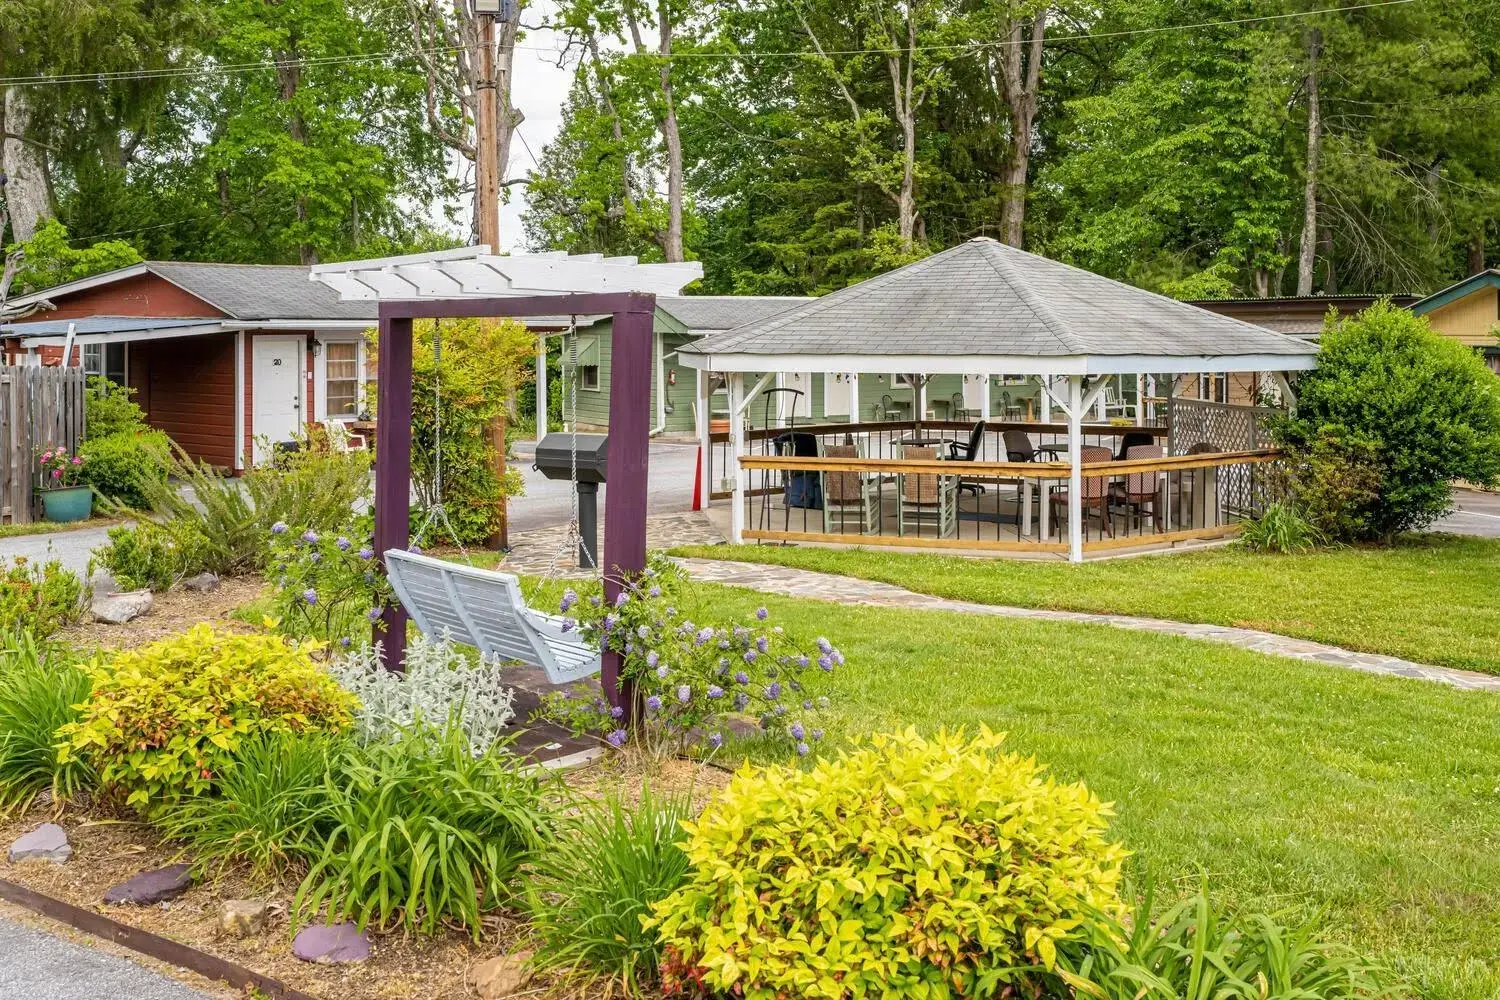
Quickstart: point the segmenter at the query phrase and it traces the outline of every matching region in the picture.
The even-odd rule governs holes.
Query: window
[[[359,344],[354,341],[336,341],[324,343],[326,410],[328,417],[332,418],[356,416],[359,409]]]
[[[1198,399],[1223,403],[1227,403],[1227,376],[1223,373],[1199,374]]]
[[[599,376],[599,365],[579,365],[579,384],[582,389],[596,391],[600,389]]]
[[[82,348],[83,367],[89,376],[103,376],[120,385],[126,384],[126,344],[85,344]]]

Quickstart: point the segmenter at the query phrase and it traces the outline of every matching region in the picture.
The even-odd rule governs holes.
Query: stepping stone
[[[117,904],[151,905],[170,900],[182,895],[193,884],[188,864],[176,864],[165,868],[142,873],[125,882],[107,890],[103,901],[108,904]]]
[[[293,940],[292,951],[295,957],[308,962],[327,965],[363,962],[369,958],[371,949],[368,937],[359,931],[354,923],[341,923],[325,926],[311,926],[300,931]]]
[[[47,823],[17,839],[10,847],[8,856],[11,863],[34,861],[45,861],[61,865],[72,857],[73,850],[63,829],[54,823]]]

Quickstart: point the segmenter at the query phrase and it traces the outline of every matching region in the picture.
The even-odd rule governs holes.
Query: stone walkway
[[[593,575],[591,571],[577,568],[577,551],[562,551],[568,527],[564,524],[535,529],[510,535],[511,550],[497,568],[516,573],[539,575],[547,575],[550,567],[552,576],[564,578],[583,578]],[[703,513],[687,511],[650,514],[647,518],[647,548],[653,552],[681,546],[716,544],[725,540]],[[601,510],[599,549],[602,558],[605,528]]]
[[[1257,630],[1138,617],[1012,607],[952,600],[914,592],[887,583],[779,566],[693,558],[677,559],[693,579],[745,588],[783,596],[810,598],[838,603],[1097,624],[1224,643],[1249,650],[1365,672],[1442,683],[1466,690],[1500,691],[1500,677],[1466,670],[1420,664],[1390,656],[1359,652]]]

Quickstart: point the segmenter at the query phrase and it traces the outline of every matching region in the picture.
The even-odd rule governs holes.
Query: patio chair
[[[899,475],[898,534],[905,535],[908,522],[913,523],[919,534],[922,523],[930,522],[937,528],[937,538],[947,538],[955,532],[957,523],[957,493],[958,477],[931,473],[904,473]],[[936,448],[907,446],[902,449],[902,459],[915,461],[934,460],[939,457]]]
[[[335,452],[346,453],[352,451],[362,451],[367,450],[367,443],[364,436],[351,432],[343,421],[330,419],[320,421],[326,435],[330,449]]]
[[[1141,431],[1130,431],[1122,435],[1120,444],[1114,457],[1114,461],[1122,461],[1128,456],[1130,449],[1143,446],[1152,446],[1156,444],[1156,439],[1152,434]]]
[[[969,462],[976,461],[988,426],[984,420],[979,420],[972,428],[966,445],[961,445],[957,442],[949,442],[949,460]],[[961,492],[970,492],[977,496],[987,490],[983,484],[960,480],[956,488]]]
[[[956,392],[952,394],[950,404],[950,417],[953,419],[967,419],[973,415],[967,407],[964,397],[962,392]]]
[[[1099,510],[1103,532],[1113,538],[1113,533],[1109,515],[1109,507],[1111,499],[1106,476],[1084,476],[1082,480],[1081,506],[1083,515],[1086,519],[1090,510]],[[1084,445],[1080,450],[1080,463],[1084,465],[1110,462],[1113,458],[1108,448]],[[1060,524],[1063,515],[1068,511],[1070,504],[1070,493],[1068,487],[1052,491],[1049,500],[1053,509],[1053,518]]]
[[[839,534],[852,513],[857,515],[862,535],[878,530],[880,522],[880,490],[878,473],[822,471],[822,483],[824,532],[833,535],[836,521]],[[837,458],[861,458],[860,448],[853,444],[824,446],[824,457]]]
[[[1007,452],[1007,462],[1032,462],[1055,459],[1059,452],[1057,448],[1050,446],[1037,447],[1032,444],[1029,434],[1017,429],[1008,429],[1003,432],[1003,442]],[[1045,459],[1041,456],[1051,456]]]
[[[1127,520],[1132,512],[1136,515],[1138,526],[1145,516],[1145,508],[1149,506],[1154,530],[1160,534],[1164,529],[1158,513],[1164,487],[1159,473],[1129,473],[1124,484],[1111,484],[1110,494],[1111,508],[1124,508]],[[1125,456],[1126,460],[1163,458],[1166,450],[1160,445],[1151,444],[1129,447]]]
[[[884,394],[881,398],[879,406],[879,419],[883,420],[892,421],[901,419],[902,412],[890,394]]]

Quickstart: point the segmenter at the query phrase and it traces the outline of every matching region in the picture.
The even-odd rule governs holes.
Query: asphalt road
[[[211,996],[121,958],[0,918],[0,1000],[211,1000]]]
[[[1486,537],[1500,537],[1500,493],[1484,493],[1466,490],[1460,490],[1455,492],[1455,513],[1435,524],[1436,530]]]

